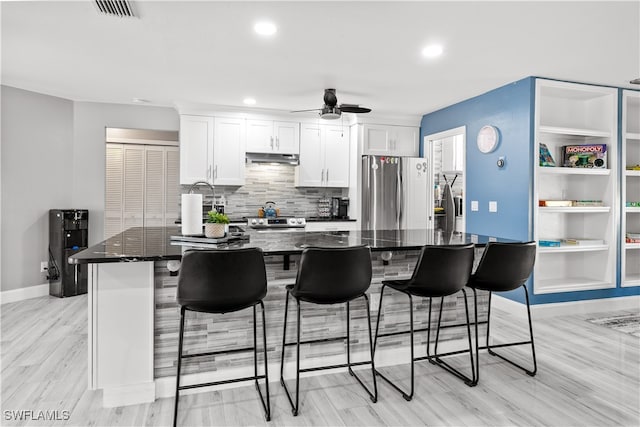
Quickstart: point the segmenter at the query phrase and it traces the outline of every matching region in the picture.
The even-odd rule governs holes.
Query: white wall
[[[74,173],[73,190],[73,203],[76,208],[89,209],[90,222],[89,239],[89,246],[104,240],[105,165],[105,127],[169,130],[179,130],[179,117],[177,112],[171,108],[85,102],[74,102],[73,169]]]
[[[40,94],[2,85],[1,116],[2,123],[1,162],[1,225],[2,229],[1,254],[1,280],[0,289],[3,291],[45,283],[45,274],[39,272],[40,262],[48,259],[48,210],[52,208],[70,208],[73,203],[71,187],[73,180],[73,103],[69,100]]]
[[[105,127],[179,130],[178,113],[172,108],[77,102],[2,85],[1,132],[1,213],[2,239],[0,253],[1,277],[0,290],[5,291],[46,283],[45,273],[39,273],[40,261],[48,260],[48,210],[52,208],[68,208],[89,209],[90,219],[89,245],[103,241],[104,192],[105,186]]]

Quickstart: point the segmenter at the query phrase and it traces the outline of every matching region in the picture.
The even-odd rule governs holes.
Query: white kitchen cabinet
[[[216,117],[214,129],[212,181],[213,185],[219,185],[240,186],[245,184],[245,168],[246,146],[245,122],[244,119]]]
[[[622,164],[623,170],[621,196],[622,221],[621,226],[621,286],[640,286],[640,243],[630,240],[635,240],[634,235],[640,235],[640,172],[637,168],[640,163],[640,92],[624,90],[622,94]],[[630,241],[626,240],[628,236]]]
[[[356,231],[358,230],[356,221],[307,221],[305,229],[306,232],[312,232],[335,231]]]
[[[461,174],[464,169],[464,146],[463,135],[456,135],[442,139],[442,161],[441,170],[445,173],[456,173]]]
[[[252,153],[296,154],[299,154],[300,127],[300,123],[276,121],[247,119],[246,124],[247,144],[246,151]]]
[[[534,168],[535,172],[534,203],[534,239],[539,242],[534,273],[534,293],[539,294],[611,288],[616,286],[617,245],[616,229],[618,224],[617,193],[618,174],[617,145],[617,89],[539,79],[536,82]],[[607,168],[586,168],[564,167],[561,154],[563,145],[607,144]],[[540,200],[563,200],[602,201],[603,206],[579,206],[557,207],[539,206]],[[540,246],[540,240],[591,239],[590,244],[563,244],[557,247]],[[557,166],[540,166],[538,156],[540,144],[546,144]]]
[[[200,116],[180,115],[180,184],[189,185],[197,181],[213,182],[213,153],[214,131],[214,117]]]
[[[349,186],[349,157],[350,153],[349,146],[348,128],[319,124],[303,124],[301,128],[300,151],[300,164],[296,168],[295,185],[299,187],[331,187],[340,188]]]
[[[370,155],[380,155],[403,156],[410,157],[418,155],[418,141],[419,129],[416,127],[403,126],[381,125],[365,124],[363,128],[363,154]]]

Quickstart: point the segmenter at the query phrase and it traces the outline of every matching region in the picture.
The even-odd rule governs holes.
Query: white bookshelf
[[[627,90],[622,91],[622,144],[621,149],[622,167],[624,171],[621,182],[621,205],[623,209],[621,217],[621,249],[620,266],[622,282],[620,286],[640,286],[640,247],[640,243],[625,243],[625,236],[627,232],[640,234],[640,207],[626,207],[627,202],[640,202],[640,170],[626,170],[626,166],[640,165],[640,92]]]
[[[534,217],[534,240],[578,238],[603,240],[604,244],[596,245],[563,245],[559,247],[539,247],[534,273],[534,294],[542,294],[611,288],[616,286],[618,201],[616,196],[618,171],[617,156],[618,116],[617,112],[618,98],[617,89],[541,79],[537,79],[535,96]],[[607,144],[607,161],[604,168],[579,168],[563,167],[561,154],[563,145]],[[539,200],[598,200],[603,202],[603,206],[557,207],[539,207]],[[541,142],[547,146],[555,162],[555,167],[539,167],[539,150]]]

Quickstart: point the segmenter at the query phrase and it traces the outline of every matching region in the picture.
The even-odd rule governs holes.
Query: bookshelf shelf
[[[586,206],[582,207],[539,207],[540,213],[609,213],[611,209],[609,206],[595,207],[589,207]]]
[[[603,169],[581,168],[559,167],[538,167],[539,174],[560,175],[611,175],[611,169]]]
[[[640,243],[625,243],[624,246],[626,250],[636,250],[640,249]]]
[[[583,137],[600,137],[607,138],[611,136],[611,132],[607,130],[605,131],[592,129],[580,128],[563,127],[555,126],[539,126],[539,132],[558,135],[578,136]]]
[[[640,170],[625,170],[625,175],[628,177],[640,177]]]
[[[603,245],[562,245],[559,247],[538,247],[538,253],[557,253],[580,252],[605,251],[609,249],[608,243]]]

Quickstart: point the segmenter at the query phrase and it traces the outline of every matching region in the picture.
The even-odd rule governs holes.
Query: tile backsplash
[[[254,163],[245,165],[245,185],[240,187],[215,186],[215,196],[219,199],[223,194],[226,199],[226,212],[231,219],[257,216],[259,208],[264,206],[267,201],[273,201],[280,210],[280,216],[301,216],[308,217],[317,216],[318,200],[323,197],[338,197],[348,195],[348,189],[324,188],[298,188],[294,186],[294,178],[295,166],[283,164]],[[199,186],[193,192],[202,193],[205,202],[211,202],[211,190],[204,186]],[[187,193],[190,186],[184,184],[180,189],[180,193]]]

